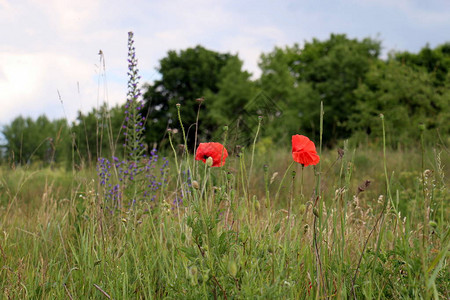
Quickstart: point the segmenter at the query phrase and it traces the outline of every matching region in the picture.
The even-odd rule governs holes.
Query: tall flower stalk
[[[137,66],[138,61],[136,57],[133,36],[133,32],[128,32],[128,88],[127,101],[125,107],[125,121],[124,125],[125,133],[124,131],[125,139],[125,157],[137,167],[139,160],[143,157],[145,157],[145,147],[143,137],[144,125],[145,117],[142,116],[141,111],[143,107],[143,102],[141,96],[141,92],[138,86],[140,78]],[[138,192],[137,185],[133,181],[133,202],[135,201]]]
[[[139,159],[146,156],[145,153],[144,137],[143,133],[145,128],[144,124],[146,117],[142,116],[143,102],[141,96],[141,92],[138,86],[140,78],[137,66],[138,61],[136,57],[133,36],[133,32],[128,32],[128,87],[127,102],[125,106],[125,121],[123,126],[125,130],[124,134],[125,136],[125,152],[128,159],[137,163]]]
[[[143,102],[139,85],[140,76],[137,66],[138,61],[136,57],[133,36],[133,32],[128,32],[128,87],[127,100],[125,106],[125,118],[122,127],[125,138],[124,146],[124,159],[113,156],[111,161],[105,158],[99,158],[97,168],[101,186],[103,186],[105,199],[107,203],[107,207],[111,209],[122,209],[127,206],[131,207],[139,201],[144,200],[154,201],[158,192],[162,189],[163,185],[166,181],[166,168],[169,162],[163,157],[163,164],[158,173],[157,167],[158,157],[156,149],[152,149],[149,153],[144,141],[145,118],[142,114],[143,106]]]

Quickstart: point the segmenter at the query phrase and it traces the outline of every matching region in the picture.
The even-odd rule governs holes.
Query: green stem
[[[260,115],[258,118],[258,124],[257,131],[255,135],[255,137],[253,143],[252,153],[250,166],[249,175],[248,173],[249,178],[247,184],[249,183],[250,179],[250,177],[252,173],[253,164],[256,145],[257,137],[258,137],[261,125],[262,118]]]
[[[181,117],[181,106],[179,103],[176,105],[177,109],[177,113],[181,129],[182,129],[184,145],[184,150],[186,157],[186,161],[188,168],[188,172],[189,170],[192,175],[192,173],[190,169],[189,159],[187,143],[187,138],[183,124]]]
[[[172,137],[172,133],[173,132],[169,131],[169,142],[171,146],[172,150],[174,154],[175,162],[177,173],[177,184],[180,179],[180,174],[181,174],[178,163],[177,154],[173,144]]]
[[[303,201],[301,201],[303,204],[304,197],[303,190],[304,174],[304,165],[302,165],[301,181],[301,187],[300,185],[301,190],[300,192],[301,200]]]
[[[240,155],[240,161],[239,159],[241,174],[241,181],[242,187],[244,194],[245,199],[247,199],[247,204],[249,203],[248,186],[247,184],[247,188],[246,190],[245,180],[247,176],[246,176],[245,172],[244,153],[243,151]]]
[[[422,257],[422,265],[425,282],[429,283],[428,282],[427,260],[429,247],[427,245],[428,231],[429,221],[427,197],[426,189],[425,184],[426,184],[425,179],[425,168],[424,157],[425,153],[424,140],[424,135],[425,125],[421,124],[419,126],[421,142],[421,175],[422,181],[423,203],[423,224],[422,247],[421,251]],[[427,288],[425,291],[425,295],[427,295],[427,298],[431,298],[429,294],[431,289]]]
[[[383,141],[383,160],[385,177],[387,189],[387,193],[389,198],[389,201],[392,201],[392,197],[391,193],[389,180],[387,171],[386,156],[386,137],[385,130],[384,115],[382,114],[380,115],[382,122]]]
[[[266,202],[265,204],[266,208],[269,208],[270,204],[270,200],[269,185],[268,168],[268,166],[266,165],[264,165],[264,170],[265,188],[266,198]]]
[[[202,188],[200,194],[199,200],[201,201],[204,191],[205,193],[206,188],[207,180],[209,176],[208,175],[208,167],[206,163],[205,164],[204,171],[204,175]]]
[[[326,299],[327,297],[327,290],[326,283],[324,277],[321,258],[321,247],[322,243],[318,243],[321,241],[322,232],[323,231],[319,229],[322,227],[323,199],[321,192],[321,165],[319,162],[318,169],[316,188],[317,193],[315,202],[313,208],[313,212],[315,208],[319,212],[314,218],[313,227],[313,243],[315,248],[315,252],[317,265],[316,264],[317,274],[317,279],[318,293],[322,287]],[[323,137],[323,119],[324,113],[323,102],[322,100],[320,108],[320,133],[319,156],[322,157]],[[317,203],[320,208],[317,209]]]
[[[292,161],[290,165],[289,165],[282,178],[280,182],[280,184],[277,190],[274,201],[276,202],[278,199],[279,193],[281,189],[283,183],[287,173],[294,163],[296,161]]]
[[[202,104],[200,101],[198,108],[196,119],[196,124],[195,122],[196,128],[195,132],[194,145],[194,163],[193,161],[194,167],[194,173],[192,174],[192,178],[196,178],[194,177],[198,174],[196,174],[198,170],[197,169],[197,163],[195,160],[197,149],[197,144],[198,130],[198,126],[199,116],[201,105]]]

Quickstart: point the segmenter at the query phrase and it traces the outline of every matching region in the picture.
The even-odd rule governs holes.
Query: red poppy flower
[[[200,143],[197,149],[195,160],[202,160],[205,164],[208,157],[211,157],[213,161],[212,167],[220,167],[224,165],[225,164],[225,160],[228,156],[228,153],[226,149],[222,144],[216,142],[212,142],[208,143]]]
[[[292,154],[294,161],[298,162],[304,166],[315,165],[320,162],[320,158],[317,154],[316,150],[315,145],[308,137],[301,135],[292,135]]]

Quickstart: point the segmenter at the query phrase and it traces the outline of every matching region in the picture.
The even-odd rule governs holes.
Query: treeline
[[[192,148],[197,131],[199,141],[223,139],[223,126],[228,125],[227,139],[229,143],[245,146],[254,135],[260,121],[261,127],[260,134],[266,144],[288,143],[292,134],[301,133],[318,140],[321,102],[325,113],[323,120],[323,140],[326,146],[332,146],[349,137],[353,142],[376,141],[381,135],[380,114],[384,114],[389,144],[393,147],[416,144],[420,138],[420,127],[433,134],[426,135],[446,143],[450,134],[450,43],[445,43],[433,49],[426,45],[419,53],[391,52],[387,59],[380,59],[381,45],[379,41],[368,38],[362,40],[350,39],[345,35],[331,35],[327,40],[321,41],[316,39],[284,48],[275,47],[273,51],[261,55],[259,63],[261,74],[258,79],[252,79],[251,74],[241,69],[243,64],[237,54],[215,52],[200,46],[179,51],[170,51],[160,62],[158,68],[160,79],[144,85],[143,92],[146,120],[146,141],[150,148],[156,147],[161,148],[167,147],[167,128],[180,128],[176,104],[181,103],[181,117]],[[79,113],[77,120],[70,125],[64,120],[49,121],[44,115],[35,120],[19,117],[1,130],[7,140],[1,153],[2,160],[21,164],[36,161],[41,163],[72,162],[79,166],[95,163],[97,156],[121,153],[123,141],[120,131],[124,116],[124,106],[110,109],[103,107],[86,114]],[[174,135],[181,143],[181,135]]]
[[[125,141],[120,133],[124,117],[124,109],[120,105],[109,109],[104,105],[98,109],[94,108],[91,112],[84,114],[79,112],[75,121],[69,125],[66,119],[49,120],[44,114],[35,120],[29,117],[25,118],[21,116],[14,119],[10,124],[3,127],[2,132],[7,143],[1,147],[0,162],[8,162],[13,166],[17,164],[37,164],[41,166],[50,166],[56,163],[69,168],[73,167],[80,169],[86,166],[95,166],[97,158],[103,156],[109,157],[114,154],[118,156],[123,149],[120,145]]]

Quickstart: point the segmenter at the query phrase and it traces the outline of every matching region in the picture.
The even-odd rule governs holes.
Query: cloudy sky
[[[352,38],[372,37],[381,40],[384,48],[384,56],[390,50],[418,52],[427,42],[432,47],[450,40],[450,0],[208,0],[14,0],[0,0],[0,126],[7,124],[20,114],[34,118],[44,113],[52,119],[66,117],[72,122],[80,109],[85,112],[106,101],[111,105],[125,102],[127,81],[127,33],[132,30],[135,34],[135,45],[143,82],[152,82],[159,75],[155,69],[168,50],[180,50],[200,44],[214,51],[237,53],[244,62],[244,67],[256,77],[260,74],[257,64],[260,53],[271,51],[274,46],[292,45],[314,38],[327,39],[331,33],[345,33]],[[104,55],[104,61],[98,55],[100,49]]]

